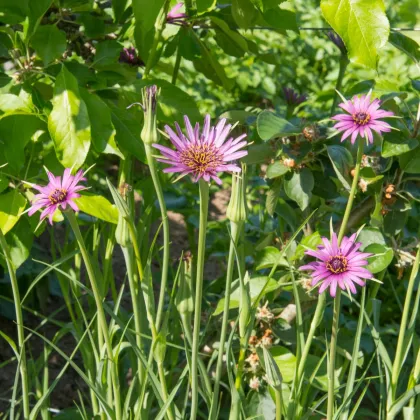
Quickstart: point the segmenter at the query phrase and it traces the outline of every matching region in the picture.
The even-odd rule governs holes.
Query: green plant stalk
[[[415,284],[419,268],[420,258],[420,246],[417,250],[416,257],[412,269],[410,276],[407,290],[405,299],[404,308],[401,320],[400,328],[397,345],[397,348],[392,369],[391,383],[392,401],[394,401],[396,394],[401,367],[404,350],[403,348],[404,344],[411,302]]]
[[[90,282],[95,301],[100,326],[105,343],[107,356],[111,365],[111,379],[114,395],[116,420],[122,419],[121,410],[121,401],[118,380],[118,370],[113,357],[113,350],[111,340],[109,334],[108,327],[98,284],[97,284],[95,272],[82,235],[77,222],[75,214],[72,210],[67,210],[65,213],[72,228],[84,261]]]
[[[235,382],[235,387],[238,392],[241,389],[242,385],[242,376],[243,376],[245,360],[246,356],[247,344],[245,340],[241,340],[240,345],[240,350],[238,360],[237,368],[237,372]]]
[[[339,74],[337,80],[335,90],[336,88],[336,91],[340,91],[342,86],[343,79],[345,74],[345,72],[349,63],[349,59],[348,59],[347,55],[342,55],[340,59],[339,66]],[[335,92],[333,102],[330,113],[332,116],[334,112],[338,102],[339,97],[337,93],[338,92]]]
[[[169,263],[170,240],[169,235],[169,223],[167,215],[167,211],[162,188],[159,178],[155,162],[151,145],[145,142],[144,143],[149,168],[159,203],[163,227],[163,256],[162,273],[159,298],[156,319],[156,329],[159,331],[161,325],[167,282]],[[136,258],[138,260],[137,255]]]
[[[176,83],[179,72],[181,60],[182,58],[180,48],[180,41],[178,44],[176,59],[173,72],[171,84],[176,85]]]
[[[341,290],[338,286],[337,289],[336,296],[334,300],[333,315],[332,330],[330,346],[330,354],[328,370],[328,392],[327,415],[327,420],[333,420],[334,413],[335,393],[335,389],[334,385],[335,379],[335,366],[337,342],[338,327],[340,310],[341,296]],[[355,170],[353,180],[349,197],[338,236],[338,244],[340,244],[344,236],[356,193],[360,173],[361,163],[363,153],[364,141],[363,139],[359,139]]]
[[[216,419],[218,403],[220,382],[223,364],[224,348],[225,346],[229,317],[231,287],[235,263],[235,250],[242,230],[243,222],[239,222],[239,223],[231,221],[231,239],[228,260],[225,291],[225,298],[222,323],[219,345],[219,350],[216,368],[214,387],[209,419]]]
[[[276,420],[281,420],[282,414],[282,398],[281,391],[279,390],[275,390],[275,394],[276,410]]]
[[[19,350],[20,356],[19,365],[20,363],[20,370],[22,385],[22,396],[24,419],[28,419],[30,414],[29,395],[29,385],[27,368],[24,331],[22,309],[16,271],[13,265],[8,245],[0,228],[0,243],[6,262],[11,282],[14,304],[15,308]]]
[[[199,180],[200,204],[200,213],[199,232],[197,258],[196,287],[194,306],[194,324],[193,337],[192,352],[191,373],[190,371],[191,381],[192,402],[191,405],[191,420],[195,420],[197,416],[198,406],[198,377],[197,372],[198,368],[199,348],[201,317],[201,308],[203,281],[206,240],[207,221],[208,215],[209,189],[209,185],[202,179]]]
[[[143,74],[143,79],[146,79],[148,77],[154,63],[157,51],[158,46],[162,36],[162,33],[165,27],[166,23],[166,18],[168,11],[170,1],[166,0],[161,10],[156,22],[155,27],[155,32],[152,47],[150,51],[149,56],[146,63],[145,70]]]

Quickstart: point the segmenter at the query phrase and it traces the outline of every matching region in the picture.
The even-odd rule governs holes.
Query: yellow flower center
[[[346,257],[345,257],[341,255],[336,255],[338,256],[334,256],[330,257],[326,264],[327,269],[331,272],[335,274],[342,273],[346,271],[347,271],[348,262]]]
[[[362,126],[367,124],[370,120],[371,118],[369,114],[364,112],[359,112],[352,114],[353,121],[357,124]]]
[[[63,189],[56,189],[48,197],[51,203],[51,204],[55,204],[63,202],[66,199],[67,195],[67,190]]]

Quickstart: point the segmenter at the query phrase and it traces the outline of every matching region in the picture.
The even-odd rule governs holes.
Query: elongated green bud
[[[155,361],[159,364],[163,364],[165,358],[166,350],[166,328],[164,332],[164,330],[159,333],[154,343],[153,344],[153,354]]]
[[[240,337],[242,338],[246,336],[248,325],[250,320],[251,306],[251,301],[249,289],[249,276],[248,272],[246,272],[244,280],[240,282],[240,308],[239,323],[239,327]]]
[[[156,119],[157,109],[157,103],[158,99],[159,91],[156,85],[151,85],[143,88],[142,93],[144,117],[144,124],[143,128],[141,132],[141,137],[145,145],[150,145],[159,141],[159,133],[157,129],[157,123]]]
[[[184,253],[182,264],[180,271],[180,281],[178,291],[176,297],[176,306],[178,311],[180,315],[190,319],[192,313],[194,309],[192,289],[192,257],[190,252]]]
[[[118,222],[117,227],[115,233],[116,242],[121,246],[126,248],[130,246],[131,244],[129,231],[128,227],[128,223],[126,219],[120,213],[118,217]]]
[[[237,223],[245,221],[247,218],[246,186],[246,165],[242,163],[242,173],[233,173],[232,178],[232,187],[231,196],[227,210],[226,216],[230,220]]]
[[[280,391],[282,387],[282,381],[283,381],[281,373],[278,366],[269,350],[263,346],[263,356],[266,374],[266,380],[269,385],[275,390]]]

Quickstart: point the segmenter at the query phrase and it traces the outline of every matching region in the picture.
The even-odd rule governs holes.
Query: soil
[[[75,371],[70,366],[55,388],[50,397],[50,406],[56,412],[67,407],[74,406],[74,402],[79,403],[79,392],[83,395],[88,394],[88,387]],[[0,337],[0,419],[6,419],[6,413],[10,406],[9,400],[11,396],[17,366],[12,349],[4,339]],[[172,246],[171,247],[171,261],[176,261],[180,256],[182,252],[188,250],[188,240],[185,221],[182,215],[174,212],[168,212],[170,224]],[[210,202],[209,220],[224,220],[229,197],[229,191],[222,190],[215,193]],[[51,352],[48,359],[48,366],[50,383],[55,379],[65,364],[65,359],[55,352]],[[41,338],[33,336],[27,341],[27,360],[36,360],[42,355],[44,344]],[[116,247],[113,260],[113,266],[117,284],[120,284],[125,275],[125,266],[121,251]],[[16,326],[14,321],[0,316],[0,330],[17,342]],[[210,258],[207,263],[205,271],[208,278],[217,278],[221,273],[221,269],[214,259]],[[64,305],[62,299],[50,295],[47,302],[47,311],[43,315],[48,316]],[[60,341],[59,348],[70,355],[76,344],[72,336],[68,334]],[[51,340],[60,328],[48,322],[40,331],[41,334]],[[25,327],[32,329],[39,327],[40,318],[28,314],[25,318]],[[63,323],[69,322],[68,314],[63,310],[53,318]],[[77,365],[82,366],[82,357],[77,353],[73,360]],[[43,246],[48,246],[49,237],[44,234],[40,239]],[[124,299],[122,304],[129,312],[130,308],[130,299]]]

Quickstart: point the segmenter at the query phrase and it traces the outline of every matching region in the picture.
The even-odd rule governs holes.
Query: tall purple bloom
[[[175,24],[176,23],[184,24],[186,20],[188,14],[184,13],[178,13],[178,10],[181,9],[184,4],[183,2],[179,2],[168,12],[167,17],[167,22]]]
[[[358,136],[367,138],[370,143],[373,143],[373,136],[372,129],[378,133],[391,131],[391,126],[387,123],[379,119],[381,118],[392,117],[395,113],[379,109],[381,103],[379,99],[374,99],[372,102],[369,93],[368,95],[354,96],[351,101],[347,101],[338,105],[349,114],[339,114],[331,118],[339,122],[333,127],[343,133],[341,142],[351,135],[351,143],[354,144]]]
[[[288,105],[298,106],[299,105],[307,100],[307,95],[303,94],[300,95],[295,91],[291,88],[287,87],[283,87],[283,95],[285,100]]]
[[[355,243],[356,233],[349,237],[344,237],[340,245],[338,245],[337,236],[334,232],[331,241],[324,237],[322,240],[324,245],[318,246],[318,250],[306,250],[305,254],[315,257],[317,260],[301,267],[300,270],[313,270],[311,286],[314,286],[321,282],[319,293],[323,293],[329,286],[331,296],[335,297],[338,285],[342,290],[348,289],[351,293],[356,294],[356,290],[355,283],[361,286],[365,286],[363,279],[369,279],[373,278],[372,273],[363,266],[369,265],[367,259],[373,254],[359,252],[358,250],[363,243]]]
[[[83,177],[84,173],[81,169],[73,176],[70,168],[65,168],[62,178],[60,175],[56,177],[49,171],[47,171],[49,182],[47,186],[42,186],[34,184],[31,184],[32,188],[37,189],[40,193],[35,195],[28,212],[29,216],[31,216],[39,210],[43,209],[40,218],[41,221],[48,216],[51,225],[54,212],[60,207],[65,210],[68,204],[75,212],[80,211],[73,200],[79,197],[78,191],[85,189],[84,185],[77,185],[79,182],[87,180]]]
[[[183,134],[179,125],[175,123],[177,134],[166,124],[165,130],[176,149],[176,150],[157,144],[152,145],[161,151],[162,155],[158,160],[171,166],[162,170],[167,173],[172,172],[184,175],[191,174],[195,183],[202,177],[208,183],[212,177],[220,186],[222,182],[217,174],[224,171],[241,172],[241,168],[236,163],[228,163],[244,157],[248,152],[244,150],[239,150],[247,146],[247,141],[241,141],[246,137],[245,133],[236,138],[231,137],[227,140],[228,136],[232,129],[232,124],[226,124],[226,119],[221,119],[216,126],[211,126],[210,115],[206,115],[201,133],[199,122],[193,128],[187,116],[184,116],[185,124],[187,135]]]

